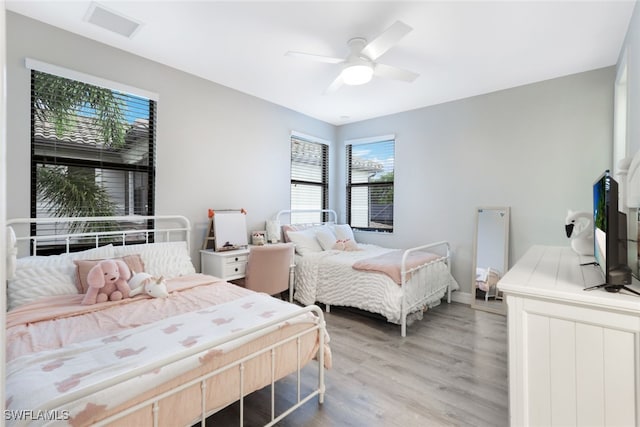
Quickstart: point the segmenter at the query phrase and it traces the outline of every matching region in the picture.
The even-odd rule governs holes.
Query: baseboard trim
[[[454,291],[456,292],[452,292],[451,297],[452,301],[456,302],[470,305],[472,300],[472,296],[471,293],[466,292]]]

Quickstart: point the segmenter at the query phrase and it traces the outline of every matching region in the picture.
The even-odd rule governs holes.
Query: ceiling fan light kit
[[[343,64],[342,70],[325,91],[326,94],[334,91],[344,84],[351,85],[361,85],[369,82],[374,76],[384,78],[410,82],[414,81],[418,74],[391,66],[374,62],[383,54],[390,49],[413,29],[401,21],[397,21],[368,44],[366,39],[359,37],[350,39],[347,44],[350,48],[350,55],[345,59],[331,57],[300,52],[289,51],[285,55],[304,58],[326,63]]]
[[[353,65],[350,65],[344,68],[342,72],[342,79],[345,84],[350,85],[359,85],[367,83],[372,79],[373,75],[373,69],[371,65],[365,64],[357,64]]]

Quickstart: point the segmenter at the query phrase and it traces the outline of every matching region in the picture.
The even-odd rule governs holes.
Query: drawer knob
[[[238,268],[236,266],[235,271],[238,272]]]
[[[236,263],[239,259],[237,256],[235,259]]]

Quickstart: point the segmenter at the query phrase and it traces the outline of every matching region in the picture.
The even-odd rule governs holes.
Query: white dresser
[[[628,293],[613,294],[600,289],[584,292],[586,286],[602,283],[602,275],[597,266],[579,266],[584,262],[592,261],[593,257],[580,257],[567,247],[533,246],[501,280],[497,287],[505,294],[508,311],[510,418],[512,426],[640,426],[640,297]],[[638,282],[634,281],[633,289],[640,291]]]

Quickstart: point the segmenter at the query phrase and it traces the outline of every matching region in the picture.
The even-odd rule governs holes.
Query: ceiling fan
[[[411,82],[417,78],[419,74],[388,65],[377,63],[376,60],[395,45],[413,29],[402,21],[397,21],[370,42],[360,37],[350,39],[347,44],[350,48],[350,54],[345,58],[339,58],[300,52],[291,51],[285,52],[287,56],[299,57],[332,64],[342,64],[342,69],[340,73],[324,92],[327,93],[333,92],[344,84],[351,85],[365,84],[371,80],[373,76]]]

